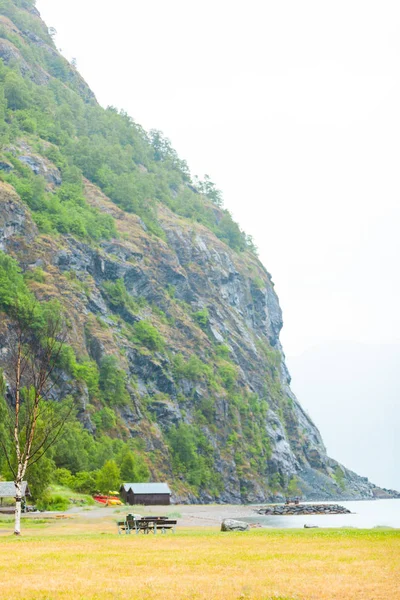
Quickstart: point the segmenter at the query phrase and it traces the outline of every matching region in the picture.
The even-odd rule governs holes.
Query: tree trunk
[[[16,535],[20,535],[21,533],[21,508],[22,504],[21,487],[21,482],[15,482],[16,491],[16,495],[15,518],[15,525],[14,534]]]

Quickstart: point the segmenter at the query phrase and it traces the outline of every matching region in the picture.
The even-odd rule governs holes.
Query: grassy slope
[[[32,527],[23,540],[7,536],[0,536],[0,551],[8,560],[0,562],[0,596],[9,600],[33,599],[38,600],[66,598],[93,600],[102,598],[125,599],[148,599],[153,598],[174,599],[278,599],[316,600],[333,599],[385,600],[400,598],[400,532],[372,530],[256,530],[243,534],[223,534],[213,529],[184,529],[174,535],[158,536],[117,536],[111,524],[101,523],[79,524],[68,521],[58,521],[44,530]]]

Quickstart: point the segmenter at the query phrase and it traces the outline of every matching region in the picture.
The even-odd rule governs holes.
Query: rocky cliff
[[[283,316],[271,277],[258,259],[250,242],[223,208],[215,188],[193,184],[188,168],[159,133],[147,134],[123,113],[102,109],[77,72],[58,53],[32,2],[1,0],[0,56],[3,62],[0,72],[4,93],[0,98],[3,138],[0,159],[0,249],[18,262],[28,286],[42,302],[57,296],[68,313],[68,340],[79,362],[90,365],[99,374],[94,385],[82,376],[69,379],[69,386],[79,405],[78,418],[85,430],[95,437],[137,441],[136,448],[148,465],[152,478],[167,479],[177,499],[187,501],[258,502],[278,497],[298,487],[307,499],[374,497],[378,492],[373,485],[328,457],[320,433],[293,395],[279,337]],[[107,357],[114,357],[113,377],[124,373],[122,389],[115,387],[114,398],[107,393],[103,374]],[[2,364],[7,378],[7,350],[4,345]]]

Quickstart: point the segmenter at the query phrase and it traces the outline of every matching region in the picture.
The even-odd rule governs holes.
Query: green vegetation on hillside
[[[265,289],[262,270],[257,266],[252,243],[222,206],[222,194],[208,176],[193,179],[187,166],[161,131],[145,131],[121,110],[100,107],[74,67],[57,53],[51,34],[33,11],[24,10],[35,5],[29,0],[0,0],[0,13],[9,18],[0,19],[0,36],[14,57],[0,60],[0,179],[13,187],[24,204],[27,235],[16,233],[17,244],[4,245],[14,258],[0,251],[0,315],[6,321],[14,309],[37,303],[37,319],[52,307],[65,311],[68,337],[55,367],[78,406],[59,438],[38,467],[32,467],[28,476],[35,498],[48,506],[62,505],[59,493],[47,494],[51,483],[85,495],[118,487],[120,481],[145,481],[152,477],[173,477],[179,493],[220,495],[223,490],[222,462],[231,465],[243,494],[248,492],[246,481],[257,478],[279,487],[278,475],[267,472],[272,449],[265,423],[269,405],[260,396],[269,396],[283,413],[287,409],[279,381],[280,352],[272,349],[263,330],[249,342],[250,353],[239,362],[240,350],[228,339],[233,326],[242,332],[240,318],[248,324],[253,316],[226,304],[234,317],[218,338],[213,332],[216,308],[212,296],[194,299],[189,279],[200,272],[193,256],[181,260],[169,236],[168,219],[179,224],[180,231],[193,238],[205,228],[195,226],[200,222],[228,246],[216,244],[222,263],[229,260],[240,273],[231,286],[242,285],[243,303],[251,307],[253,292]],[[248,384],[256,368],[257,352],[262,356],[258,386]],[[0,475],[10,478],[10,470],[0,453]],[[166,267],[159,284],[157,269],[158,251]],[[222,278],[231,278],[230,266],[221,266]],[[126,212],[141,218],[135,219],[114,208],[106,198]],[[249,392],[263,387],[265,370],[266,394]],[[1,390],[0,403],[5,407],[5,390]],[[208,233],[207,243],[213,244],[213,236]]]
[[[117,418],[110,406],[126,403],[129,398],[126,389],[125,375],[119,367],[118,362],[114,356],[106,356],[98,367],[94,361],[78,361],[72,348],[65,344],[58,359],[57,367],[70,374],[71,378],[86,384],[90,394],[96,403],[104,403],[103,408],[93,415],[93,421],[99,426],[96,436],[91,435],[74,416],[65,424],[63,434],[49,450],[44,458],[29,469],[28,476],[35,499],[46,498],[50,507],[53,501],[46,496],[46,488],[51,481],[55,480],[79,492],[92,493],[102,487],[106,478],[102,470],[108,461],[116,460],[121,466],[118,477],[118,485],[122,480],[122,475],[132,481],[148,479],[150,472],[141,453],[141,443],[131,440],[127,442],[107,436],[106,432],[114,427]],[[30,320],[30,324],[39,329],[49,312],[58,312],[62,309],[57,301],[38,303],[30,290],[16,261],[0,251],[0,314],[3,318],[17,314],[22,324],[25,318]],[[5,444],[11,449],[12,443],[11,433],[4,427],[5,395],[4,375],[0,370],[0,434]],[[0,473],[10,479],[11,474],[4,454],[0,451]],[[59,472],[62,468],[65,476],[61,482]]]
[[[33,174],[30,168],[26,166],[9,153],[5,155],[14,167],[14,172],[2,175],[3,179],[13,186],[21,198],[29,207],[32,211],[33,218],[41,231],[50,234],[60,233],[65,234],[70,233],[79,238],[96,240],[113,238],[117,236],[114,221],[111,216],[102,213],[89,205],[83,194],[82,178],[79,172],[74,175],[75,182],[71,183],[65,180],[61,186],[54,192],[46,193],[46,183],[44,178]]]
[[[221,194],[207,177],[195,186],[185,161],[180,159],[168,140],[158,130],[147,133],[124,112],[110,106],[105,110],[83,92],[81,82],[72,66],[56,52],[51,36],[39,26],[35,16],[16,8],[22,4],[5,0],[0,0],[0,12],[8,16],[21,29],[34,32],[48,45],[26,42],[5,25],[0,26],[0,36],[16,46],[21,55],[21,61],[11,61],[6,67],[0,59],[0,115],[3,150],[7,148],[17,157],[18,141],[22,136],[28,138],[34,150],[44,153],[61,171],[64,180],[72,173],[78,178],[80,173],[97,185],[122,209],[140,216],[150,231],[161,237],[166,237],[157,219],[157,202],[163,203],[176,213],[206,225],[222,240],[236,250],[254,249],[251,240],[239,228],[228,211],[221,208]],[[82,196],[78,180],[75,187],[65,186],[55,194],[54,199],[44,196],[43,183],[29,177],[14,158],[15,174],[7,177],[12,184],[24,191],[24,197],[33,210],[40,213],[36,220],[43,231],[54,230],[73,233],[79,236],[108,237],[114,233],[110,218],[105,218],[103,226],[97,214],[97,233],[92,233],[93,220]],[[46,85],[39,85],[35,80],[35,73],[44,71],[52,76]],[[66,214],[74,207],[75,217],[69,222]],[[26,61],[29,70],[22,75],[22,60]],[[33,200],[39,192],[38,202],[32,207]]]

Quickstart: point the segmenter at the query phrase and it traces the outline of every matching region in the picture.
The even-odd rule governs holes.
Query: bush
[[[265,284],[263,280],[258,276],[257,276],[253,279],[253,283],[255,287],[259,290],[261,290],[265,288]]]
[[[340,466],[336,466],[333,475],[333,477],[335,481],[341,490],[344,491],[346,486],[346,482],[344,473],[341,467]]]
[[[149,349],[155,351],[160,351],[164,348],[165,344],[164,339],[156,328],[148,321],[144,320],[137,322],[134,326],[134,338],[143,345]]]
[[[69,507],[70,503],[68,499],[62,496],[57,494],[53,495],[46,493],[36,502],[37,508],[42,511],[59,511],[61,512],[67,510]]]
[[[80,380],[85,382],[88,388],[89,393],[91,397],[96,395],[99,390],[99,373],[97,365],[94,361],[90,360],[85,361],[81,363],[75,362],[73,373],[76,378]]]
[[[209,313],[207,309],[208,308],[205,308],[201,310],[194,313],[193,312],[193,317],[197,324],[202,328],[206,328],[209,322]]]
[[[46,281],[46,275],[43,269],[39,267],[38,267],[26,272],[24,275],[26,281],[34,281],[40,283],[45,283]]]
[[[94,361],[88,360],[78,363],[74,351],[71,346],[64,344],[58,358],[58,367],[66,371],[77,379],[86,383],[90,396],[92,397],[97,395],[99,391],[99,373],[97,365]]]
[[[179,378],[184,378],[193,381],[199,381],[204,380],[208,382],[213,379],[213,373],[212,368],[193,354],[187,362],[182,354],[177,354],[174,358],[174,373]]]
[[[130,399],[130,397],[126,389],[126,376],[124,371],[119,368],[119,364],[117,358],[111,354],[103,358],[100,365],[100,388],[104,400],[111,405],[124,405],[128,403]],[[106,429],[107,427],[104,421],[105,416],[111,417],[111,414],[101,416],[103,419],[103,424]],[[108,428],[114,427],[108,423]]]
[[[44,179],[32,173],[29,168],[23,165],[17,159],[9,157],[15,168],[12,173],[3,175],[4,179],[14,186],[21,198],[33,212],[34,219],[40,229],[47,233],[57,233],[72,234],[80,238],[96,240],[109,239],[117,236],[114,220],[110,215],[105,214],[90,206],[83,195],[81,186],[73,184],[65,183],[54,193],[46,193]]]
[[[102,431],[109,431],[113,429],[116,425],[117,419],[116,421],[116,416],[113,410],[107,407],[105,407],[93,414],[91,418],[93,422],[96,426],[96,428]]]
[[[134,313],[138,312],[139,306],[133,298],[129,294],[126,288],[125,283],[123,279],[118,279],[115,283],[111,281],[104,282],[103,286],[108,298],[110,305],[115,309],[119,309],[124,308]]]
[[[236,366],[229,362],[225,361],[221,361],[218,367],[218,374],[221,379],[223,384],[226,389],[231,390],[236,383],[238,375]]]
[[[88,494],[94,494],[97,490],[97,479],[96,481],[97,472],[78,472],[73,479],[71,486],[73,490],[81,493]]]
[[[227,345],[223,344],[219,344],[216,348],[216,355],[220,358],[224,359],[228,359],[230,355],[230,349]]]
[[[68,469],[64,468],[60,468],[55,470],[53,480],[60,485],[67,487],[72,487],[72,483],[74,479],[74,477],[70,471]]]

